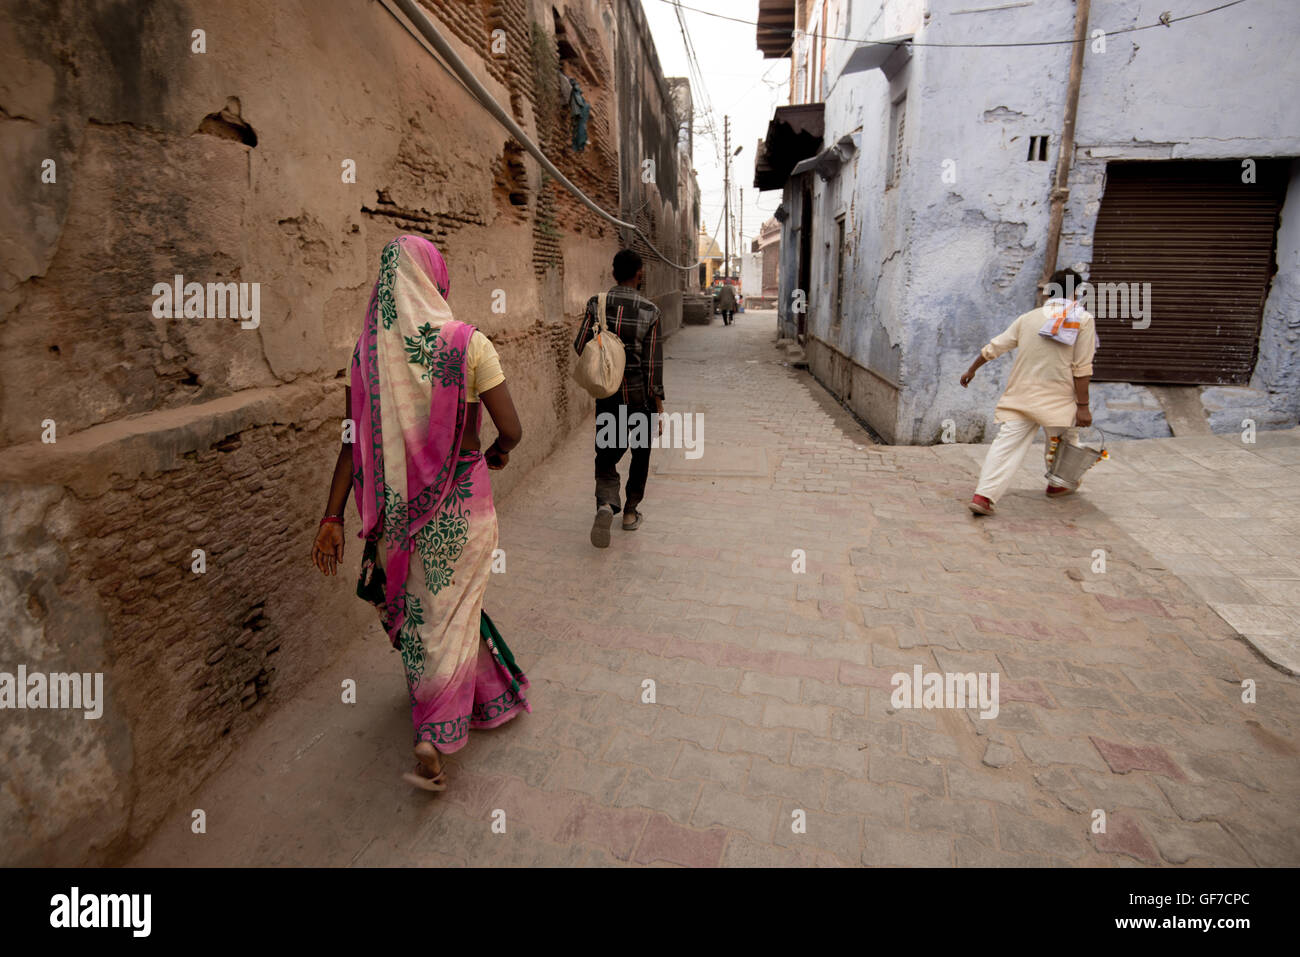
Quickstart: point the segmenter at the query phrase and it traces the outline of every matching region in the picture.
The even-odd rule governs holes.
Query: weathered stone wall
[[[9,837],[0,861],[69,864],[117,860],[228,753],[260,715],[357,642],[385,640],[373,615],[353,594],[359,552],[354,539],[339,579],[322,579],[307,559],[338,445],[345,371],[384,244],[403,231],[428,235],[447,256],[455,315],[480,327],[497,345],[524,427],[525,441],[493,483],[498,497],[509,493],[591,409],[591,399],[570,383],[571,337],[585,298],[605,281],[619,237],[554,186],[381,0],[296,2],[21,3],[0,2],[0,125],[8,174],[0,184],[0,447],[1,551],[0,670],[104,672],[107,704],[100,720],[54,711],[0,711],[0,826]],[[548,86],[547,44],[555,44],[552,4],[520,0],[423,0],[466,62],[530,135],[549,143],[561,168],[610,209],[619,204],[612,19],[598,0],[554,4],[567,23],[583,23],[594,123],[587,152],[563,154],[568,106]],[[178,275],[187,281],[259,283],[261,321],[155,317],[153,287]],[[490,52],[494,29],[506,30],[505,54]],[[54,182],[40,181],[45,158],[57,164]],[[194,549],[205,552],[206,572],[193,571]],[[204,30],[205,52],[194,52],[194,30]],[[52,419],[58,442],[39,441]]]
[[[883,376],[860,403],[858,392],[843,396],[885,438],[902,443],[938,442],[946,418],[955,421],[957,441],[984,441],[995,432],[992,411],[1010,365],[994,365],[963,391],[958,378],[984,343],[1035,304],[1069,73],[1070,45],[1005,48],[913,47],[911,63],[890,82],[880,69],[840,76],[853,45],[831,44],[826,62],[825,149],[846,133],[861,131],[857,152],[828,183],[811,173],[786,187],[784,202],[791,216],[783,223],[781,329],[793,330],[787,299],[795,284],[802,184],[813,184],[815,209],[813,282],[809,294],[808,331],[830,345],[810,361],[833,371],[846,362]],[[1073,160],[1058,263],[1088,268],[1107,161],[1289,157],[1300,155],[1300,106],[1290,92],[1300,81],[1300,64],[1289,54],[1297,10],[1288,0],[1260,0],[1248,14],[1216,13],[1156,30],[1108,35],[1104,53],[1091,37],[1085,59]],[[1207,415],[1216,428],[1252,417],[1261,427],[1293,425],[1300,408],[1300,341],[1293,276],[1300,272],[1292,183],[1277,240],[1277,272],[1264,305],[1259,356],[1250,389],[1202,389]],[[870,23],[872,37],[912,34],[931,44],[1035,41],[1073,35],[1074,0],[1040,0],[1032,6],[973,6],[961,0],[854,0],[852,23]],[[1092,390],[1096,423],[1119,436],[1144,437],[1170,434],[1159,405],[1147,388],[1123,383],[1098,383]],[[1156,22],[1165,8],[1156,0],[1137,0],[1115,8],[1093,5],[1091,28],[1113,31]],[[832,317],[837,215],[847,216],[846,314],[837,329]],[[903,163],[897,184],[888,183],[891,104],[906,93]],[[1050,136],[1047,161],[1026,161],[1031,136]],[[1277,64],[1275,71],[1243,72],[1245,62]],[[891,414],[885,381],[901,385]],[[829,0],[832,22],[848,0]]]

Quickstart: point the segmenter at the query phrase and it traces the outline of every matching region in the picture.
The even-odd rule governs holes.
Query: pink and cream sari
[[[366,546],[357,594],[376,605],[390,641],[401,653],[410,694],[416,741],[428,741],[447,754],[465,745],[470,728],[492,728],[531,708],[523,693],[529,683],[481,606],[499,536],[487,467],[481,452],[459,450],[465,429],[477,427],[480,403],[468,403],[465,358],[473,326],[454,320],[447,302],[449,280],[446,265],[435,246],[423,237],[404,235],[386,245],[352,364],[352,417],[356,425],[354,491]]]

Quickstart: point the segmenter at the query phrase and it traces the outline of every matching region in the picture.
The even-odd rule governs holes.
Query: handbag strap
[[[607,292],[600,292],[598,298],[596,320],[599,324],[598,331],[602,332],[606,331],[606,310]],[[598,334],[593,331],[593,335]],[[598,327],[593,326],[594,329]]]

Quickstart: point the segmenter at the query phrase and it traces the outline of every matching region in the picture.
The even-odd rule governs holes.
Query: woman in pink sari
[[[425,790],[445,790],[446,776],[440,756],[463,748],[471,728],[494,728],[530,708],[524,692],[529,683],[481,605],[499,535],[487,469],[502,469],[522,436],[519,421],[492,344],[474,327],[451,318],[448,270],[436,247],[423,237],[404,235],[387,244],[353,358],[346,416],[355,427],[355,442],[341,445],[326,510],[313,549],[313,562],[327,575],[335,574],[343,553],[343,514],[350,489],[355,489],[365,547],[357,595],[375,604],[390,641],[401,653],[412,705],[417,772],[403,777]],[[500,434],[486,452],[479,451],[480,407],[486,406]]]

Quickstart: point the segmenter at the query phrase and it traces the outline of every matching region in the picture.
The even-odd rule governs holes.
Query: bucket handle
[[[1106,451],[1106,440],[1104,431],[1097,426],[1093,425],[1094,426],[1075,426],[1076,429],[1093,429],[1101,434],[1101,451]]]

